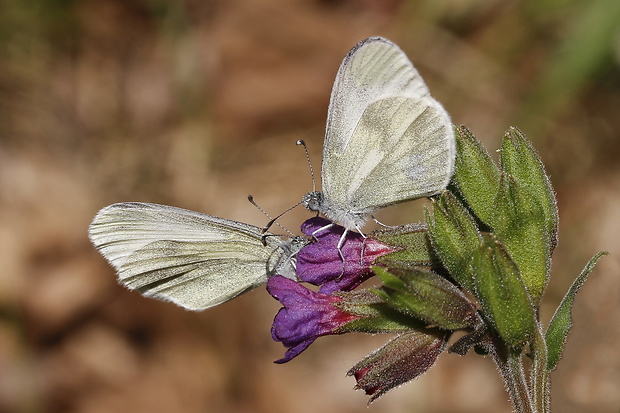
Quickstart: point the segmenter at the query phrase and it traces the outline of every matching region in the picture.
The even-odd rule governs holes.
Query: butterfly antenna
[[[290,208],[281,214],[279,214],[276,218],[272,218],[268,213],[255,202],[252,195],[248,195],[248,201],[253,205],[266,216],[270,219],[269,223],[260,231],[264,234],[274,223],[279,227],[285,231],[291,236],[296,236],[291,231],[279,224],[279,223],[275,221],[291,209],[295,207],[296,205],[294,207]],[[263,244],[266,244],[265,237],[263,235]]]
[[[277,224],[277,220],[290,211],[298,206],[302,204],[302,200],[279,214],[274,218],[272,218],[262,230],[262,233],[264,233],[269,230],[269,229],[274,223],[282,228],[290,234],[294,236],[291,232],[282,227],[278,222]]]
[[[315,177],[312,165],[307,147],[307,146],[304,140],[299,140],[295,143],[298,145],[302,145],[304,148],[305,153],[309,167],[311,175],[312,183],[312,192],[316,192]]]

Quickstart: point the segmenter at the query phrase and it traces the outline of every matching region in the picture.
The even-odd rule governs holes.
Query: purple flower
[[[374,275],[370,268],[371,263],[380,257],[396,250],[372,238],[364,238],[361,234],[351,231],[347,232],[340,252],[337,247],[345,229],[321,217],[314,217],[304,222],[301,227],[303,234],[316,237],[316,242],[310,243],[298,252],[296,265],[298,278],[302,281],[321,286],[318,292],[325,293],[331,293],[337,291],[350,291],[358,286],[367,279]],[[318,230],[332,224],[329,228]],[[344,256],[344,263],[340,253]]]
[[[286,363],[301,353],[320,336],[340,333],[339,328],[362,317],[344,311],[336,306],[344,299],[339,296],[314,292],[297,282],[281,276],[276,275],[269,278],[267,285],[267,291],[283,305],[275,317],[271,332],[274,340],[281,342],[288,348],[283,358],[274,362],[279,363]]]

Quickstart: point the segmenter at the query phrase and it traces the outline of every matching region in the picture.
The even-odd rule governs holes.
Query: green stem
[[[550,389],[549,382],[549,372],[547,369],[547,348],[545,338],[540,323],[537,323],[537,326],[531,347],[533,359],[533,364],[531,374],[531,382],[534,405],[539,413],[549,413],[550,409],[549,394]]]
[[[494,352],[494,359],[502,376],[516,413],[539,413],[534,407],[526,381],[521,355],[521,351],[512,351],[504,347],[505,353],[499,354],[500,348],[496,347],[496,352]]]

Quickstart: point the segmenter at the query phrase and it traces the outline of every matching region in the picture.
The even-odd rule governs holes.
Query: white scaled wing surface
[[[453,128],[448,114],[438,102],[432,98],[422,78],[407,57],[394,43],[382,38],[374,37],[362,41],[351,50],[342,62],[333,87],[325,136],[322,170],[322,189],[326,204],[321,213],[350,229],[362,225],[372,212],[387,205],[434,194],[446,187],[454,170],[455,144]]]
[[[174,207],[147,203],[119,203],[103,208],[94,219],[89,229],[90,239],[99,251],[117,270],[119,282],[130,289],[139,291],[146,296],[166,300],[191,310],[202,310],[229,300],[266,282],[269,275],[277,271],[282,275],[292,276],[294,272],[294,255],[304,244],[296,242],[284,243],[274,235],[266,237],[267,246],[263,246],[261,229],[250,225]]]

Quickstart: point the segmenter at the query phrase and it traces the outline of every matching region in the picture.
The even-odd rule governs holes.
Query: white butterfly
[[[388,205],[435,194],[446,187],[453,173],[455,156],[455,137],[450,117],[441,105],[431,96],[422,78],[403,52],[393,43],[381,37],[372,37],[359,42],[344,59],[339,69],[332,91],[327,122],[322,164],[322,192],[311,192],[305,195],[302,202],[308,209],[322,213],[325,217],[349,230],[360,230],[373,212]],[[343,242],[346,230],[339,245]]]
[[[118,272],[118,281],[131,290],[137,290],[146,296],[169,301],[190,310],[202,310],[222,303],[265,283],[270,275],[277,273],[295,280],[295,254],[309,241],[302,237],[296,237],[284,242],[271,234],[263,234],[259,227],[170,206],[130,202],[110,205],[99,211],[89,228],[89,235],[93,244]]]

